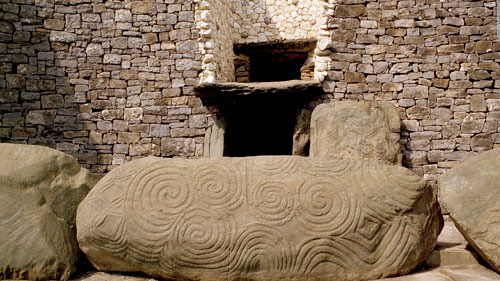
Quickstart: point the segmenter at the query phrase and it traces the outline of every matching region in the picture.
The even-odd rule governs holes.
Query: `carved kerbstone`
[[[484,152],[477,156],[469,158],[446,172],[439,180],[439,198],[443,208],[449,212],[457,228],[477,251],[496,271],[500,272],[500,163],[500,149],[495,149],[490,151]]]
[[[422,261],[434,247],[442,223],[434,193],[422,179],[405,168],[358,161],[291,157],[208,158],[195,160],[148,158],[130,162],[114,169],[100,181],[80,205],[77,215],[78,242],[89,259],[98,269],[110,271],[141,271],[153,276],[186,280],[361,280],[408,273]]]
[[[372,161],[376,161],[380,163],[392,165],[400,165],[402,157],[400,143],[400,119],[395,106],[387,102],[379,102],[378,107],[373,107],[371,103],[365,102],[343,101],[338,101],[333,104],[321,104],[314,109],[311,119],[310,137],[311,141],[310,146],[310,156],[315,157],[323,157],[338,158],[340,154],[353,159]]]
[[[8,144],[0,144],[0,279],[18,279],[43,280],[68,279],[76,270],[76,265],[79,252],[75,228],[75,218],[78,205],[98,179],[88,171],[81,167],[76,160],[71,156],[50,148],[32,145]]]

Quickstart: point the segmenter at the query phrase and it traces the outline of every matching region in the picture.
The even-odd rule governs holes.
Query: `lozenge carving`
[[[89,259],[98,269],[110,271],[141,271],[156,277],[189,280],[232,280],[243,279],[266,280],[288,279],[301,280],[362,280],[407,273],[420,263],[434,247],[441,224],[438,207],[433,192],[421,178],[404,168],[365,162],[336,159],[322,159],[299,157],[270,157],[183,159],[161,159],[152,157],[134,161],[116,168],[103,178],[80,205],[77,215],[78,242]]]

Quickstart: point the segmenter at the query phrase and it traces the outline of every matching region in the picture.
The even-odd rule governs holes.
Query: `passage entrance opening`
[[[226,111],[226,116],[227,126],[225,131],[224,152],[224,156],[238,157],[264,155],[292,155],[293,138],[297,108],[294,106],[283,105],[283,101],[277,101],[258,99],[254,99],[243,103],[235,104],[231,109]]]

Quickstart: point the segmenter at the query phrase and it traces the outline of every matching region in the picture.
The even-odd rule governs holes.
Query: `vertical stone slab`
[[[315,157],[325,157],[332,158],[344,156],[351,159],[368,160],[374,161],[385,164],[396,165],[401,165],[400,142],[400,121],[395,108],[391,103],[380,103],[377,108],[366,102],[341,101],[334,104],[322,104],[316,107],[311,118],[311,137],[310,156]]]
[[[224,153],[224,140],[226,125],[226,121],[223,119],[217,119],[211,127],[207,129],[205,134],[204,151],[204,157],[222,157]]]
[[[309,151],[310,139],[310,123],[312,111],[305,109],[301,109],[296,119],[293,137],[292,155],[303,156],[308,156]]]

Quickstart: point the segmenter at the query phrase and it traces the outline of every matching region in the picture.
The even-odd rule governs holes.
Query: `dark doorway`
[[[314,81],[293,80],[289,81],[244,83],[232,82],[213,84],[203,84],[195,87],[195,94],[212,113],[216,121],[212,130],[206,132],[207,156],[221,157],[219,156],[238,157],[265,155],[307,155],[307,140],[302,137],[307,134],[308,122],[312,108],[324,93],[321,83]]]
[[[226,116],[227,126],[225,131],[224,152],[224,156],[236,157],[266,155],[292,155],[293,135],[296,118],[296,107],[284,104],[282,100],[278,103],[278,100],[251,99],[242,103],[234,104],[231,109],[226,111]]]

